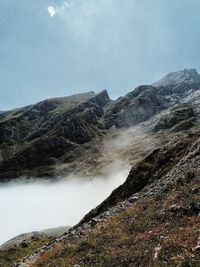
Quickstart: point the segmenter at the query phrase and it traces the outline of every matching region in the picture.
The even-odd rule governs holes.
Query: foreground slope
[[[54,240],[48,245],[43,246],[37,253],[12,266],[106,266],[110,267],[119,266],[191,266],[195,267],[200,265],[200,235],[199,231],[200,223],[199,219],[200,207],[200,132],[196,132],[192,134],[183,136],[180,140],[174,140],[163,147],[154,151],[149,155],[135,165],[131,170],[125,183],[115,190],[102,204],[92,211],[76,226],[63,236]]]

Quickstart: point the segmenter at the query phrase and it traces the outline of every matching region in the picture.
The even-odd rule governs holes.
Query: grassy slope
[[[182,208],[192,202],[200,202],[200,195],[191,193],[194,188],[199,188],[200,176],[198,175],[191,183],[178,183],[164,192],[153,196],[146,197],[134,203],[131,207],[108,220],[106,223],[98,225],[91,233],[77,237],[69,236],[61,245],[61,247],[42,255],[35,266],[72,266],[78,263],[81,267],[86,266],[103,266],[107,267],[130,266],[160,266],[195,267],[200,266],[200,259],[198,255],[193,259],[194,253],[193,249],[196,245],[199,234],[200,224],[199,217],[195,214],[185,214],[177,212],[172,212],[170,208],[172,204],[178,203]],[[159,217],[161,210],[164,215]]]
[[[0,250],[0,266],[2,267],[6,267],[10,266],[16,262],[17,261],[21,259],[34,253],[40,249],[41,249],[42,246],[51,241],[52,241],[52,238],[51,238],[45,237],[47,238],[36,240],[32,240],[29,246],[28,247],[24,247],[21,245],[11,249]]]

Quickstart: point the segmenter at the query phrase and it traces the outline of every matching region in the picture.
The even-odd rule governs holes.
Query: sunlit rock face
[[[157,82],[153,83],[153,85],[157,87],[162,86],[167,86],[172,87],[172,92],[175,93],[180,94],[178,93],[183,93],[189,89],[199,89],[200,80],[200,76],[196,70],[194,69],[183,69],[185,70],[174,72],[172,72],[168,74]]]

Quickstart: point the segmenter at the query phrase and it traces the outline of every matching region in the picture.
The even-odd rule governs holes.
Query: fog
[[[119,185],[127,178],[128,171],[121,171],[107,179],[103,178],[95,178],[91,179],[81,178],[66,178],[54,183],[39,180],[27,182],[23,181],[0,185],[0,208],[1,212],[0,229],[0,244],[20,234],[37,230],[42,230],[62,226],[72,226],[77,223],[86,213],[96,206],[102,201]]]

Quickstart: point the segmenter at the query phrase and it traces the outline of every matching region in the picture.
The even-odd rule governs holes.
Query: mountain
[[[92,92],[65,97],[46,100],[30,106],[1,113],[0,116],[0,180],[4,181],[20,177],[50,177],[54,178],[74,174],[78,174],[82,176],[90,174],[93,175],[94,163],[96,166],[96,175],[105,175],[101,172],[108,166],[108,157],[110,162],[114,162],[117,157],[122,161],[121,154],[113,146],[107,153],[106,158],[102,148],[107,140],[111,140],[116,133],[123,139],[127,137],[127,133],[131,127],[147,136],[149,141],[153,137],[155,146],[148,149],[141,144],[141,138],[137,135],[137,139],[138,146],[133,153],[131,148],[137,142],[134,140],[121,149],[127,151],[126,159],[128,164],[132,164],[134,160],[134,154],[138,154],[138,159],[145,154],[149,153],[152,148],[158,147],[168,141],[170,136],[160,136],[159,130],[164,129],[169,129],[175,132],[186,130],[195,126],[198,121],[199,116],[199,99],[200,77],[196,70],[192,69],[168,74],[167,76],[152,85],[143,85],[138,87],[123,97],[121,97],[114,101],[110,99],[106,89],[98,94]],[[95,164],[93,155],[95,154]],[[155,125],[152,131],[152,125]]]
[[[0,149],[1,153],[0,172],[0,178],[3,180],[7,178],[15,178],[21,176],[50,176],[54,175],[54,167],[59,161],[66,162],[71,162],[75,158],[81,156],[84,152],[84,144],[90,142],[94,137],[103,135],[103,130],[100,123],[100,119],[104,111],[105,105],[110,102],[107,92],[104,91],[97,95],[93,92],[75,95],[64,98],[58,98],[46,100],[34,105],[19,109],[6,112],[0,114]]]
[[[75,226],[59,237],[51,237],[34,233],[38,238],[19,243],[19,237],[12,240],[12,244],[18,242],[17,246],[6,248],[0,248],[0,266],[63,266],[146,267],[170,266],[189,267],[200,267],[200,240],[199,229],[200,199],[200,129],[199,125],[200,115],[200,77],[196,70],[192,69],[171,73],[152,85],[141,85],[126,95],[114,101],[109,98],[108,94],[105,90],[98,94],[92,92],[64,98],[46,100],[35,105],[7,112],[0,115],[1,138],[1,151],[0,176],[2,181],[16,177],[25,176],[52,176],[52,180],[57,175],[78,174],[82,177],[105,174],[114,169],[115,173],[123,166],[130,167],[130,171],[126,181],[112,192],[110,196],[92,210]]]

